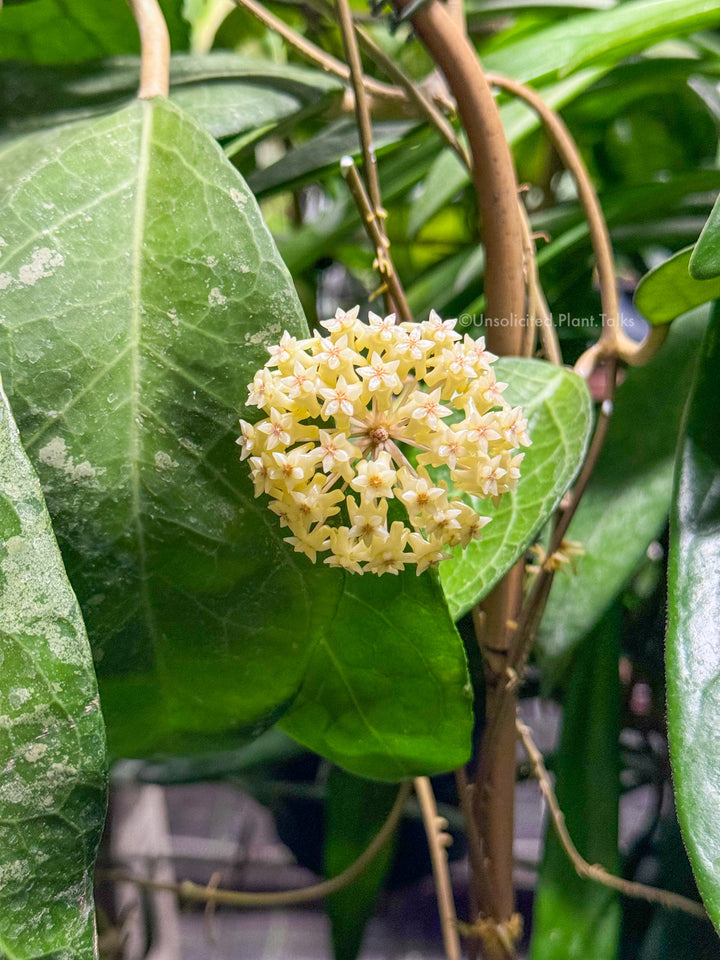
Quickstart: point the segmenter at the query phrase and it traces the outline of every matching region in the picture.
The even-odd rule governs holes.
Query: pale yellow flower
[[[370,365],[357,368],[357,373],[367,381],[368,388],[372,393],[382,389],[393,390],[399,390],[401,386],[400,379],[396,372],[399,365],[399,360],[389,361],[384,360],[377,352],[373,352]]]
[[[344,377],[340,375],[334,387],[320,388],[319,393],[325,401],[322,411],[322,416],[326,419],[341,413],[349,417],[353,415],[355,403],[361,395],[362,390],[361,385],[357,383],[348,385]]]
[[[489,520],[462,499],[450,499],[448,482],[459,492],[495,502],[517,486],[523,454],[516,451],[530,442],[521,408],[512,408],[503,397],[504,384],[497,383],[492,364],[495,359],[482,341],[457,333],[454,320],[443,320],[433,311],[426,322],[397,324],[395,316],[370,315],[368,324],[361,322],[358,307],[320,322],[327,334],[300,341],[286,332],[270,353],[270,359],[248,387],[248,405],[258,407],[266,415],[254,424],[241,420],[241,460],[247,460],[257,496],[269,495],[271,509],[291,535],[284,539],[314,562],[321,553],[325,564],[352,573],[397,574],[412,564],[418,574],[441,563],[453,546],[467,547]],[[388,501],[396,503],[388,521]]]
[[[376,460],[372,461],[362,460],[357,464],[357,475],[350,484],[353,489],[361,493],[363,499],[394,498],[393,488],[396,478],[396,471],[392,468],[390,458],[387,452],[381,452]]]

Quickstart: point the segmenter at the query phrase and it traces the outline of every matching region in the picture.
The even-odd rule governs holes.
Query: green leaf
[[[66,956],[84,960],[94,959],[93,867],[104,819],[106,799],[106,763],[104,730],[90,650],[80,610],[66,576],[37,478],[25,454],[4,393],[0,385],[0,661],[2,665],[0,697],[0,956],[22,960]]]
[[[329,877],[339,874],[359,857],[381,829],[397,797],[397,787],[354,777],[337,768],[333,768],[328,778],[325,812],[326,819],[323,852],[325,874]],[[359,954],[366,925],[372,915],[382,886],[392,863],[393,842],[387,844],[370,865],[353,883],[327,898],[326,905],[330,920],[335,960],[355,960]]]
[[[246,464],[240,464],[235,440],[246,386],[283,330],[309,336],[292,283],[247,186],[208,134],[166,100],[138,102],[111,116],[28,137],[3,153],[4,192],[0,364],[7,374],[23,439],[40,472],[71,579],[82,604],[98,667],[111,747],[116,754],[135,755],[161,750],[218,749],[258,733],[287,709],[325,644],[361,660],[378,643],[408,701],[424,693],[424,713],[414,726],[403,725],[394,761],[361,757],[362,771],[382,777],[447,768],[468,755],[471,719],[463,648],[449,620],[439,587],[431,577],[349,578],[292,552],[276,519],[253,495]],[[397,721],[394,696],[373,706],[373,722],[383,738]],[[333,726],[337,699],[331,688],[317,695]],[[417,665],[424,658],[437,666],[429,680]]]
[[[205,56],[175,55],[171,61],[171,99],[217,138],[228,138],[260,129],[267,130],[292,117],[295,121],[326,108],[344,88],[337,79],[320,71],[225,53],[214,53]],[[30,64],[0,63],[0,113],[5,137],[96,116],[122,105],[135,95],[139,80],[139,58],[125,56],[76,65],[40,66]]]
[[[650,543],[660,534],[666,522],[671,495],[674,454],[684,402],[688,392],[697,351],[707,316],[697,313],[676,322],[671,329],[667,342],[658,356],[644,368],[628,369],[626,381],[619,387],[606,441],[581,504],[570,526],[567,537],[580,542],[587,553],[577,562],[577,573],[556,575],[539,629],[536,647],[542,662],[546,686],[551,687],[557,683],[577,642],[597,623],[641,561]]]
[[[504,394],[512,405],[521,405],[528,420],[532,445],[527,449],[516,494],[504,496],[498,508],[469,499],[481,513],[492,517],[492,522],[485,528],[482,538],[440,565],[441,578],[452,616],[457,619],[484,597],[521,556],[547,521],[574,477],[583,461],[592,424],[592,405],[585,382],[570,371],[538,360],[503,358],[496,363],[497,378],[510,384]]]
[[[466,7],[466,13],[473,16],[495,17],[499,14],[514,14],[521,10],[541,10],[550,12],[559,11],[571,11],[591,9],[603,10],[613,8],[617,0],[468,0]]]
[[[716,309],[701,349],[696,381],[688,405],[679,454],[671,524],[671,540],[668,585],[667,674],[668,725],[678,816],[699,889],[713,922],[720,928],[720,792],[717,773],[720,762],[720,742],[716,733],[720,706],[720,409],[717,401],[720,384],[720,312]]]
[[[469,754],[471,696],[465,660],[445,604],[439,601],[441,593],[435,574],[415,576],[376,578],[368,590],[364,582],[370,578],[348,575],[330,630],[317,623],[304,681],[296,700],[279,724],[290,736],[354,774],[380,780],[396,781],[413,775],[414,756],[419,754],[427,771],[436,772],[457,768]]]
[[[695,308],[720,297],[720,277],[707,280],[696,280],[688,271],[693,248],[688,246],[645,275],[638,286],[634,298],[635,307],[651,322],[656,325],[668,323]]]
[[[693,250],[689,263],[689,270],[692,277],[698,281],[705,281],[720,276],[720,197],[718,197]]]
[[[619,742],[621,694],[618,669],[621,608],[615,607],[584,640],[575,657],[564,702],[562,739],[553,766],[556,776],[556,795],[570,835],[582,856],[591,864],[599,863],[617,876],[620,869],[618,845],[618,809],[620,794]],[[535,902],[530,957],[536,960],[616,960],[622,915],[618,893],[589,880],[580,879],[549,822]]]
[[[600,64],[610,66],[663,40],[682,36],[720,24],[720,10],[714,0],[631,0],[610,9],[563,18],[553,25],[489,52],[482,58],[487,71],[506,74],[525,82],[547,79],[561,79],[587,66]]]
[[[360,157],[361,148],[356,123],[350,119],[340,119],[329,124],[317,135],[290,150],[279,160],[265,168],[253,171],[248,177],[248,184],[257,195],[265,196],[282,189],[292,189],[323,173],[339,170],[340,159],[345,155]],[[379,157],[387,147],[397,148],[403,138],[417,125],[418,121],[381,121],[373,125],[375,147]]]
[[[17,6],[0,8],[0,59],[18,59],[44,64],[77,62],[114,54],[139,52],[140,47],[138,30],[131,12],[126,3],[103,0],[34,0]],[[182,0],[161,0],[161,5],[169,29],[172,48],[178,50],[186,47],[190,29],[181,16]]]

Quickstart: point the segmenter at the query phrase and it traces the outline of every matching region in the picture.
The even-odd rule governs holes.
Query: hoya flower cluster
[[[271,508],[291,534],[285,540],[316,563],[317,554],[329,553],[324,563],[358,573],[395,573],[414,563],[418,574],[447,557],[446,549],[477,538],[488,520],[460,499],[451,499],[446,482],[434,475],[431,468],[446,467],[456,489],[497,502],[503,493],[515,488],[523,455],[516,450],[530,443],[520,408],[511,409],[501,395],[506,385],[497,381],[483,340],[460,336],[454,329],[456,320],[443,320],[433,311],[426,322],[397,324],[393,314],[384,318],[371,313],[367,324],[358,319],[358,307],[321,323],[327,333],[301,341],[285,333],[249,386],[249,401],[268,415],[254,425],[241,420],[242,459],[248,458],[256,495],[268,494]]]

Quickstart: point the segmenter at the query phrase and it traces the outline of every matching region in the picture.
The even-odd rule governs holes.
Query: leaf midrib
[[[145,236],[145,225],[154,112],[151,103],[140,102],[142,113],[137,173],[137,185],[133,218],[133,233],[131,247],[130,315],[129,320],[129,394],[130,402],[129,457],[131,499],[133,518],[137,540],[140,565],[140,584],[141,602],[154,652],[156,664],[159,670],[157,633],[148,586],[147,569],[147,558],[141,509],[142,503],[140,469],[142,450],[142,437],[138,422],[142,379],[141,346],[142,315],[143,251]]]

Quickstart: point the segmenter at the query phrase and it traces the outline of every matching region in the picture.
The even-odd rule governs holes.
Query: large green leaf
[[[0,957],[16,960],[66,956],[82,960],[95,958],[92,870],[105,814],[106,790],[105,737],[91,655],[80,610],[65,573],[39,483],[24,452],[4,393],[0,387],[0,762]]]
[[[718,197],[693,250],[688,266],[692,277],[699,281],[720,277],[720,197]]]
[[[493,518],[479,541],[475,541],[464,551],[441,565],[441,579],[452,615],[456,619],[482,599],[524,552],[548,519],[582,463],[592,424],[592,405],[584,380],[571,372],[538,360],[503,358],[496,365],[498,379],[509,384],[505,394],[512,406],[521,405],[528,420],[532,445],[527,449],[516,493],[504,497],[496,510],[484,502],[474,504],[480,512]]]
[[[564,703],[562,740],[553,766],[556,776],[556,794],[570,834],[580,853],[590,863],[599,863],[616,875],[619,871],[618,830],[618,808],[620,796],[619,740],[621,694],[618,669],[621,610],[616,608],[585,638],[575,657]],[[590,880],[579,878],[553,827],[549,823],[534,908],[531,953],[532,960],[616,960],[621,918],[620,899],[617,893]]]
[[[0,59],[18,59],[47,64],[75,62],[115,54],[138,52],[140,44],[138,30],[128,5],[114,0],[30,0],[30,2],[0,8]],[[173,49],[179,50],[186,47],[189,33],[188,25],[182,19],[182,0],[161,0],[161,5],[168,25]]]
[[[683,406],[689,388],[695,358],[707,315],[694,314],[675,322],[662,352],[646,367],[628,370],[626,381],[619,387],[609,432],[586,493],[568,531],[568,538],[581,542],[587,554],[578,560],[577,573],[556,576],[538,634],[537,647],[542,659],[546,684],[556,683],[574,647],[599,620],[642,559],[649,545],[665,525],[671,496],[673,461]]]
[[[266,131],[291,117],[298,119],[327,106],[345,87],[335,78],[320,71],[225,53],[215,53],[203,56],[179,54],[172,57],[170,99],[183,109],[218,138],[227,138],[259,129]],[[139,74],[139,58],[124,56],[75,65],[39,66],[30,64],[0,63],[0,112],[3,136],[8,136],[95,116],[122,105],[136,94]]]
[[[283,329],[309,335],[292,283],[247,186],[206,132],[165,100],[134,103],[117,114],[25,138],[1,155],[4,178],[2,274],[4,322],[0,331],[0,362],[12,391],[23,439],[41,474],[69,573],[83,607],[98,666],[111,746],[120,755],[231,744],[271,723],[294,699],[307,668],[312,679],[320,650],[354,661],[359,685],[379,661],[398,684],[391,697],[373,704],[373,723],[383,739],[397,736],[392,760],[361,758],[364,772],[382,777],[455,766],[469,751],[470,714],[464,653],[433,577],[349,578],[292,552],[274,515],[256,499],[234,443],[246,385]],[[316,693],[328,724],[343,724],[343,706],[330,688]],[[397,704],[424,701],[422,716],[396,730]],[[435,668],[429,679],[418,665],[426,660]]]
[[[695,279],[688,271],[693,248],[689,247],[680,251],[644,276],[637,289],[634,300],[636,306],[651,323],[656,324],[668,323],[696,307],[720,297],[720,277],[706,280]]]
[[[413,753],[422,757],[425,768],[436,771],[454,769],[469,753],[468,715],[471,695],[464,657],[458,657],[459,637],[449,635],[452,625],[446,606],[438,602],[438,583],[435,575],[407,576],[397,584],[394,577],[384,576],[371,585],[349,573],[338,603],[336,618],[325,627],[317,622],[304,682],[289,712],[282,718],[281,727],[295,739],[353,773],[381,780],[400,780],[413,774]]]
[[[696,381],[690,398],[681,443],[671,524],[667,649],[668,724],[678,815],[701,895],[716,926],[720,926],[720,745],[717,730],[720,707],[720,408],[718,404],[720,349],[720,313],[716,310],[702,346]]]
[[[323,851],[324,868],[327,876],[335,876],[345,869],[361,855],[383,826],[397,796],[397,787],[354,777],[337,768],[333,768],[328,778]],[[355,960],[359,954],[366,925],[372,914],[382,886],[392,862],[393,844],[389,842],[363,873],[353,882],[327,899],[327,909],[330,919],[335,960]]]

